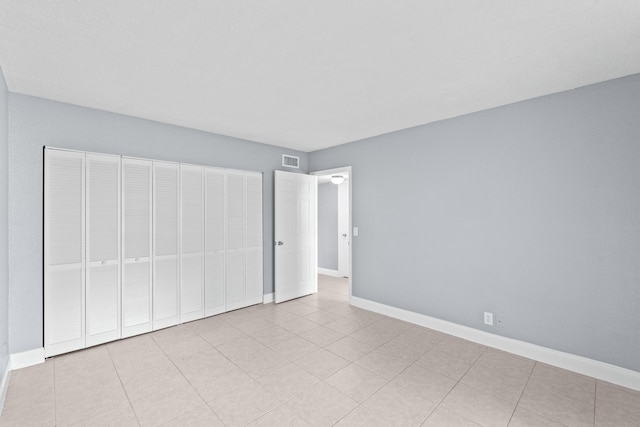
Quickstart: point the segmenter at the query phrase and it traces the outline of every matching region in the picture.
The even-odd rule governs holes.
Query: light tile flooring
[[[633,391],[349,306],[346,280],[320,276],[320,293],[278,305],[259,305],[187,324],[49,359],[43,364],[13,372],[0,425],[173,426],[479,426],[640,426],[640,392]]]

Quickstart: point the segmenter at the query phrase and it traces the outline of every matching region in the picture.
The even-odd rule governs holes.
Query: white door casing
[[[275,171],[275,189],[274,193],[275,215],[275,245],[274,249],[275,267],[275,292],[274,301],[278,303],[313,293],[317,290],[317,177],[309,175],[280,171]]]

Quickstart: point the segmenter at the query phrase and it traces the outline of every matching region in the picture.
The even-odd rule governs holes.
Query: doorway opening
[[[318,282],[320,286],[324,283],[332,287],[334,291],[339,291],[340,284],[347,286],[346,292],[347,298],[351,299],[352,291],[352,219],[351,211],[352,199],[352,167],[344,167],[312,172],[311,175],[317,176],[318,184],[318,191],[317,218],[318,224],[317,241],[318,273],[326,277]]]

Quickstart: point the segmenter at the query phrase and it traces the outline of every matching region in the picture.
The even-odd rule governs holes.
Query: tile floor
[[[260,305],[46,360],[44,364],[13,372],[0,425],[5,426],[240,426],[544,426],[640,426],[640,393],[356,308],[347,305],[346,280],[320,276],[320,293],[283,304]]]

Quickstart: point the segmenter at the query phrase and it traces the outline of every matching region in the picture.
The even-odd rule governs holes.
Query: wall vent
[[[284,155],[283,153],[282,160],[282,166],[285,167],[295,168],[299,168],[299,157],[288,155]]]

